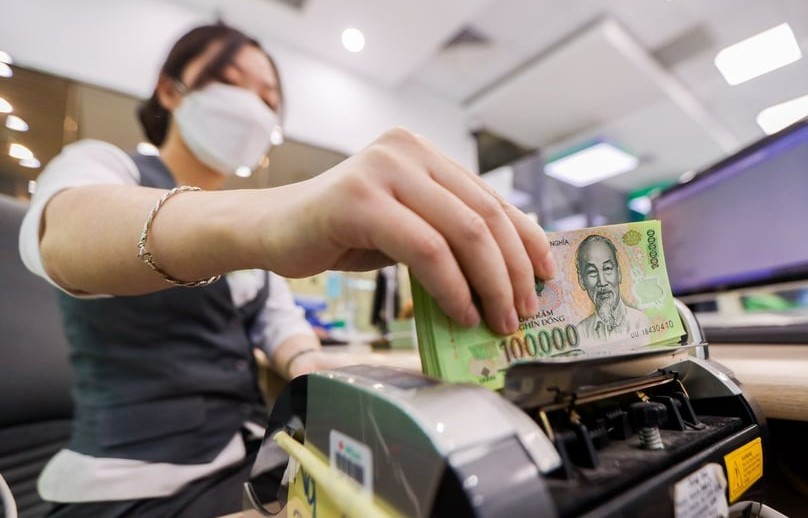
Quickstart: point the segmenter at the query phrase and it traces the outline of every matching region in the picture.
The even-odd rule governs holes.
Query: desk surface
[[[808,421],[808,345],[770,344],[716,344],[709,347],[710,357],[730,369],[741,383],[744,389],[757,403],[766,417],[782,419]],[[328,347],[328,350],[349,352],[355,355],[360,362],[386,365],[420,371],[420,359],[416,350],[373,350],[368,345],[353,344],[348,346]]]
[[[728,367],[742,384],[745,391],[749,393],[767,417],[781,419],[808,421],[808,345],[754,344],[716,344],[710,346],[709,352],[712,359]]]

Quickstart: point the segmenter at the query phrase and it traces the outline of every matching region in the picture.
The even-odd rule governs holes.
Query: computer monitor
[[[663,244],[673,292],[677,296],[716,292],[732,289],[808,278],[808,119],[752,144],[731,156],[701,171],[688,181],[665,190],[652,201],[652,215],[662,221]]]

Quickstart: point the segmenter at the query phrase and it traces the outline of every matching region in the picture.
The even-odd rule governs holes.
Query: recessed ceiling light
[[[730,85],[736,85],[777,69],[801,59],[800,48],[790,27],[787,23],[783,23],[725,48],[718,53],[715,58],[715,65]]]
[[[0,50],[0,62],[7,64],[12,64],[13,62],[12,58],[11,57],[7,52]]]
[[[359,29],[351,27],[344,30],[342,34],[342,42],[344,46],[348,51],[356,53],[362,51],[365,45],[365,39],[363,34]]]
[[[252,175],[252,171],[249,167],[245,166],[241,166],[236,169],[235,174],[237,176],[243,178],[248,178]]]
[[[0,77],[8,78],[13,77],[13,71],[9,65],[5,63],[1,62],[0,63]]]
[[[578,187],[586,186],[616,175],[630,171],[636,168],[639,162],[638,158],[626,152],[607,142],[596,141],[596,142],[582,149],[575,150],[547,163],[544,169],[547,175]]]
[[[29,168],[39,168],[41,165],[39,160],[33,157],[29,158],[26,158],[19,160],[19,164],[24,167]]]
[[[25,146],[21,144],[15,143],[11,143],[9,146],[9,156],[10,156],[19,160],[30,159],[34,158],[33,152]]]
[[[9,102],[4,99],[5,98],[0,97],[0,113],[11,113],[13,110],[13,108]]]
[[[28,131],[29,127],[25,120],[13,114],[7,115],[5,124],[6,128],[16,131],[23,132]]]
[[[808,116],[808,94],[764,109],[757,116],[756,121],[766,134],[773,134],[798,121]]]

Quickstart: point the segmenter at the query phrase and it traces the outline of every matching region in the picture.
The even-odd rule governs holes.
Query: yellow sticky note
[[[757,438],[724,456],[725,466],[726,465],[729,496],[730,504],[736,500],[759,479],[763,476],[763,455],[761,439]]]

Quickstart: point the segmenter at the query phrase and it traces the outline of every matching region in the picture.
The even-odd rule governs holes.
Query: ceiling
[[[523,147],[540,148],[547,156],[595,137],[610,139],[642,158],[639,168],[605,182],[625,192],[679,176],[684,172],[704,166],[764,135],[754,119],[762,108],[808,93],[808,58],[738,86],[728,86],[712,62],[721,48],[784,22],[789,22],[802,48],[808,49],[808,3],[804,0],[460,0],[363,1],[359,0],[172,0],[186,6],[215,12],[267,41],[291,46],[391,88],[424,88],[464,107],[470,130],[488,129]],[[340,32],[347,26],[359,27],[366,35],[366,49],[357,55],[346,52],[339,44]]]
[[[808,50],[808,3],[804,0],[516,0],[411,0],[407,2],[384,0],[164,0],[204,16],[218,16],[256,36],[271,49],[274,42],[349,71],[389,90],[424,90],[462,108],[469,132],[484,129],[501,136],[522,148],[538,148],[547,156],[596,137],[609,139],[641,157],[639,168],[604,182],[625,192],[677,177],[688,170],[697,169],[764,135],[754,120],[762,108],[808,93],[808,60],[804,59],[738,86],[728,86],[712,62],[718,50],[782,22],[789,22],[802,48]],[[368,42],[363,53],[348,54],[339,43],[341,31],[350,25],[362,29]],[[55,99],[64,93],[52,92],[47,95]]]

